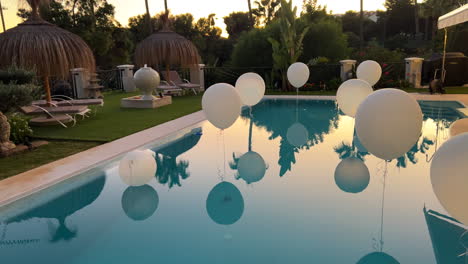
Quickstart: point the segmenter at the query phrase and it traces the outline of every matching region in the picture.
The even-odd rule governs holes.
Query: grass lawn
[[[78,122],[75,127],[64,128],[60,126],[46,127],[39,127],[33,128],[35,137],[46,139],[75,140],[80,140],[106,142],[115,140],[134,133],[192,113],[201,110],[201,96],[191,96],[173,97],[173,104],[156,109],[126,109],[120,108],[120,99],[126,97],[133,95],[137,95],[137,93],[131,94],[119,92],[105,94],[105,102],[104,107],[97,107],[97,114]]]
[[[74,154],[96,146],[100,144],[96,142],[86,142],[64,141],[50,141],[48,144],[32,151],[28,151],[21,154],[3,158],[0,159],[0,180],[29,170],[51,162]]]

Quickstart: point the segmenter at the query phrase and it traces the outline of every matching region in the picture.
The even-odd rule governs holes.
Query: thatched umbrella
[[[92,52],[88,45],[78,36],[59,27],[45,21],[41,18],[38,11],[39,5],[43,4],[47,0],[27,0],[32,9],[32,15],[27,21],[18,25],[18,26],[8,30],[0,35],[0,68],[14,64],[22,68],[34,70],[37,74],[43,78],[48,102],[51,101],[49,78],[51,76],[66,79],[69,75],[70,68],[85,68],[91,72],[95,72],[95,60]]]
[[[170,66],[173,65],[188,66],[200,63],[200,57],[197,48],[193,43],[182,36],[174,32],[169,29],[169,18],[168,20],[169,13],[167,12],[161,16],[163,24],[163,29],[151,35],[140,43],[138,45],[135,51],[135,61],[137,66],[141,67],[146,64],[154,66],[164,65],[166,68],[168,79],[169,75]]]

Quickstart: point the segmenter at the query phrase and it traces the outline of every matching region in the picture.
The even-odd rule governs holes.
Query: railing
[[[100,70],[96,71],[97,77],[100,81],[99,84],[103,86],[103,91],[118,90],[123,90],[123,86],[122,84],[120,71],[117,69],[114,69],[110,70]]]

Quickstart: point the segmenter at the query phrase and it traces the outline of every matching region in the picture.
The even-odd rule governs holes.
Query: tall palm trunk
[[[364,30],[363,20],[364,15],[363,8],[363,0],[360,0],[360,49],[362,52],[364,44],[364,40],[363,32]]]
[[[254,23],[252,11],[251,4],[250,0],[247,0],[248,4],[249,13],[249,17],[252,27],[254,27]]]
[[[415,33],[417,36],[420,32],[419,25],[419,13],[417,0],[414,0],[415,8],[414,7],[415,11]]]
[[[92,31],[94,31],[96,27],[96,20],[94,6],[95,8],[95,0],[90,0],[90,10],[92,22]]]
[[[2,3],[1,5],[1,0],[0,1],[0,15],[2,23],[3,31],[6,31],[6,27],[4,17]]]
[[[166,14],[168,11],[168,9],[167,0],[164,0],[165,8]]]
[[[148,0],[145,0],[146,10],[146,17],[148,25],[148,29],[150,34],[153,33],[153,29],[152,26],[150,13],[149,8]]]

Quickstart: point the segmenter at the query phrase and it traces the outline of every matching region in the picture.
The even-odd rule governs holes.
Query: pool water
[[[421,139],[405,156],[387,163],[367,153],[354,135],[354,120],[341,114],[333,100],[265,100],[251,110],[245,108],[240,119],[230,128],[221,132],[206,121],[186,131],[181,137],[167,144],[153,143],[158,169],[153,181],[143,187],[127,187],[118,176],[118,159],[0,210],[0,263],[10,264],[39,263],[95,264],[152,263],[433,263],[465,263],[465,247],[461,244],[464,228],[453,219],[449,218],[433,193],[429,176],[430,159],[438,146],[448,139],[448,126],[462,116],[454,109],[464,107],[454,102],[420,102],[425,115]],[[334,172],[341,160],[350,157],[362,159],[370,171],[370,183],[361,193],[342,192],[335,181]],[[265,176],[247,181],[238,174],[239,157],[250,149],[261,155],[267,165]],[[308,131],[307,145],[295,148],[288,140],[288,128],[296,122],[301,123]]]

